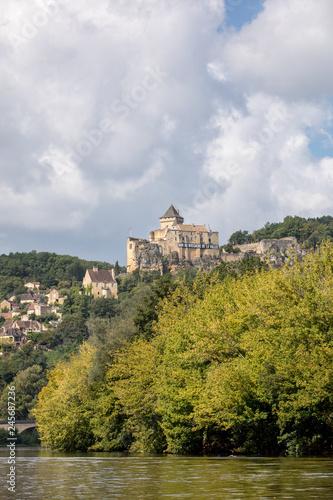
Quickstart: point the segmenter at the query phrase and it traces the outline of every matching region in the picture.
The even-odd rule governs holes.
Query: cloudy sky
[[[0,253],[35,250],[77,255],[84,258],[126,262],[126,241],[130,228],[133,236],[147,237],[150,230],[158,228],[158,219],[172,202],[189,223],[206,224],[219,231],[221,245],[237,229],[252,230],[290,215],[309,217],[333,213],[333,142],[332,131],[333,57],[333,0],[94,0],[2,0],[0,8],[0,174]]]

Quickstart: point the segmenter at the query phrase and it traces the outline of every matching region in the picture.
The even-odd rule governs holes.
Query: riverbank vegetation
[[[124,296],[120,298],[120,312],[111,317],[89,317],[87,338],[70,358],[61,360],[48,374],[48,384],[41,390],[35,414],[41,439],[44,444],[62,451],[87,450],[120,450],[180,453],[240,453],[308,455],[332,453],[333,437],[333,252],[332,243],[325,243],[317,252],[309,254],[299,262],[296,258],[280,269],[270,269],[254,260],[243,261],[241,269],[223,263],[214,272],[175,279],[168,275],[149,283],[138,281],[123,287]]]

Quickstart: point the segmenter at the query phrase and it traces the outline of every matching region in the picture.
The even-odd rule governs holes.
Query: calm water
[[[209,500],[256,499],[333,499],[333,459],[247,458],[192,457],[172,456],[128,456],[120,454],[64,454],[37,449],[17,449],[17,464],[16,493],[7,492],[6,475],[9,471],[7,450],[0,449],[0,499],[30,500],[59,499],[63,500],[118,499],[128,500],[187,499]]]

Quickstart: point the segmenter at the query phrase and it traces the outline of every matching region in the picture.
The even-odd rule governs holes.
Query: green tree
[[[31,411],[37,402],[38,394],[47,382],[46,373],[40,365],[34,365],[19,372],[10,384],[15,386],[15,415],[16,419],[25,419],[32,418]],[[0,414],[2,419],[8,418],[8,391],[5,389],[2,394],[0,401]]]
[[[89,372],[94,353],[92,346],[84,344],[77,355],[73,355],[69,362],[60,362],[48,375],[48,385],[40,391],[37,407],[34,411],[38,427],[38,431],[43,444],[62,451],[86,451],[94,442],[94,438],[91,423],[94,407],[94,390],[89,381]]]
[[[101,297],[92,301],[90,308],[90,313],[92,317],[109,318],[109,319],[113,317],[117,314],[117,300],[112,297],[109,298]]]
[[[248,231],[242,231],[240,230],[233,233],[228,240],[230,244],[234,245],[238,245],[246,243],[252,243],[253,239],[252,235],[249,234]]]
[[[55,332],[57,339],[61,340],[62,344],[75,343],[81,343],[88,338],[88,330],[85,317],[79,312],[64,316],[62,321],[56,328]]]
[[[150,339],[153,334],[153,328],[154,322],[156,322],[158,318],[159,304],[171,291],[175,289],[177,285],[171,274],[168,274],[153,282],[150,295],[144,300],[143,304],[138,306],[136,315],[134,319],[134,324],[136,328],[134,335],[138,336],[142,336],[148,340]]]

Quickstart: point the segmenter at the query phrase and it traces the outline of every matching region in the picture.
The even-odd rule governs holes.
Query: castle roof
[[[197,225],[191,224],[193,225],[185,224],[179,224],[178,226],[179,230],[183,231],[198,232],[207,232],[207,229],[205,225]]]
[[[167,211],[166,212],[160,219],[166,218],[181,217],[179,214],[179,211],[176,210],[172,204],[171,204]]]

